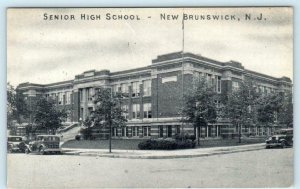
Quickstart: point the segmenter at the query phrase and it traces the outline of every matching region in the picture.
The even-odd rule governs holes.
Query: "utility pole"
[[[181,52],[182,56],[182,77],[181,75],[182,79],[182,88],[181,86],[182,90],[182,110],[183,110],[184,104],[184,14],[183,12],[182,19],[182,54]],[[183,122],[182,120],[181,129],[182,135],[183,133]],[[183,121],[183,111],[181,113],[182,114],[181,117]]]

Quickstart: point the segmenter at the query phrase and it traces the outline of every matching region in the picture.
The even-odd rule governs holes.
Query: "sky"
[[[191,15],[190,19],[184,20],[184,51],[193,53],[223,62],[232,60],[241,62],[246,69],[255,71],[277,77],[287,76],[293,79],[293,8],[240,8],[199,8],[137,9],[40,9],[8,9],[7,14],[7,81],[16,86],[21,83],[26,82],[45,84],[74,79],[75,75],[80,74],[88,70],[97,70],[108,69],[112,72],[151,65],[151,60],[163,54],[181,51],[183,47],[183,39],[182,20],[183,14]],[[141,20],[106,20],[106,14],[131,15],[138,16]],[[229,20],[194,20],[198,14],[206,18],[213,15],[233,17]],[[75,20],[49,20],[49,15],[74,15]],[[102,16],[100,20],[81,20],[81,14]],[[164,15],[179,15],[178,19],[164,20],[160,17]],[[254,20],[255,16],[259,16],[262,12],[263,20]],[[245,20],[245,14],[251,15],[251,20]],[[44,16],[45,12],[48,15],[46,21]]]

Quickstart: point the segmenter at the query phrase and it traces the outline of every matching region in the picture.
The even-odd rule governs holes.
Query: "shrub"
[[[189,139],[185,141],[178,141],[177,144],[177,148],[180,149],[190,148],[194,148],[196,144],[195,142]]]
[[[189,135],[187,138],[188,140],[195,141],[196,137],[195,135]]]
[[[167,140],[159,140],[161,141],[156,141],[156,149],[164,149],[169,150],[176,149],[177,147],[177,145],[175,141]]]
[[[152,145],[152,141],[150,140],[145,140],[147,141],[143,141],[138,144],[138,148],[141,149],[145,149],[143,150],[150,149],[151,149],[153,144]]]
[[[75,140],[79,141],[81,139],[81,135],[76,135],[75,138]]]
[[[81,128],[79,132],[81,134],[85,140],[91,139],[92,135],[92,132],[90,127],[85,127],[87,128]]]
[[[193,142],[196,138],[196,136],[195,135],[183,134],[185,135],[181,134],[177,134],[175,137],[176,140],[181,141],[192,140]]]
[[[162,140],[164,139],[151,139],[149,140],[143,141],[138,144],[138,148],[142,150],[168,150],[179,149],[190,148],[194,148],[195,146],[195,142],[191,140],[179,141],[181,140],[168,139]]]

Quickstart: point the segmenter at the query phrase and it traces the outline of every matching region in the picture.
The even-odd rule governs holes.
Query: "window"
[[[132,136],[135,137],[139,136],[139,127],[135,126],[133,127],[132,128]]]
[[[193,75],[193,88],[196,89],[198,85],[199,81],[201,81],[203,78],[203,76],[201,72],[197,72],[195,71]]]
[[[274,111],[274,122],[277,122],[278,120],[278,112],[276,111]]]
[[[176,125],[175,128],[175,132],[176,134],[180,134],[180,125]]]
[[[113,95],[115,95],[119,92],[119,88],[118,87],[120,86],[116,85],[113,85],[112,87]]]
[[[202,73],[200,72],[194,72],[194,78],[196,81],[201,79],[202,77]]]
[[[129,134],[130,136],[129,127],[126,127],[126,135],[128,138]]]
[[[112,136],[117,137],[118,135],[118,128],[116,127],[114,127],[112,131]]]
[[[151,105],[151,103],[146,103],[143,105],[144,115],[143,117],[146,118],[152,118]]]
[[[239,82],[233,81],[232,82],[232,89],[233,91],[237,91],[239,88]]]
[[[263,90],[266,95],[267,93],[267,87],[265,85]]]
[[[129,116],[127,115],[129,115],[128,110],[128,105],[122,105],[122,110],[123,112],[122,113],[126,120],[127,119],[128,119]]]
[[[58,104],[63,105],[63,93],[58,93]]]
[[[88,101],[93,101],[94,91],[94,89],[92,88],[88,88],[87,91],[87,95]]]
[[[132,97],[136,97],[140,96],[140,93],[139,82],[132,82]]]
[[[138,104],[132,104],[132,117],[133,119],[137,119],[140,118],[140,105]]]
[[[218,109],[221,108],[221,101],[220,100],[216,100],[216,102],[215,100],[216,106]]]
[[[211,84],[213,87],[213,89],[216,93],[217,89],[217,81],[216,83],[217,79],[217,76],[213,76],[211,79]]]
[[[248,113],[251,113],[252,112],[252,108],[250,104],[247,108],[248,109]]]
[[[163,126],[161,126],[163,125],[159,126],[159,137],[162,138],[163,136]]]
[[[125,97],[129,97],[128,86],[128,84],[127,83],[123,83],[122,85],[121,83],[121,88],[122,96]]]
[[[147,80],[143,81],[143,95],[146,96],[151,96],[151,80]]]
[[[88,111],[87,112],[89,117],[92,113],[93,111],[93,108],[92,107],[88,107]]]
[[[126,137],[127,135],[127,127],[123,127],[121,131],[122,131],[122,137]]]
[[[67,91],[69,92],[66,92],[66,104],[71,104],[71,92]]]
[[[212,81],[212,75],[210,74],[206,74],[206,78],[208,85],[210,85],[211,87]]]
[[[81,88],[79,92],[80,100],[81,101],[83,101],[83,90]]]
[[[143,136],[151,136],[151,127],[149,126],[144,126],[143,129]]]
[[[67,117],[65,118],[66,122],[71,122],[71,117],[72,119],[71,115],[72,116],[71,110],[68,110],[66,111]]]
[[[220,93],[221,93],[221,77],[219,76],[217,76],[217,92]]]
[[[49,97],[49,94],[45,94],[45,97],[48,101]],[[25,98],[25,100],[26,100],[26,99]]]
[[[169,125],[167,127],[167,137],[172,137],[172,127],[173,126]]]
[[[80,119],[83,119],[83,108],[81,108],[80,111]]]
[[[259,93],[264,93],[264,87],[262,86],[258,86]]]

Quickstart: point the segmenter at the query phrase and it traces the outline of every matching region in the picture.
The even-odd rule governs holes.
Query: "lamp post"
[[[80,116],[79,121],[80,126],[82,126],[82,118]]]

